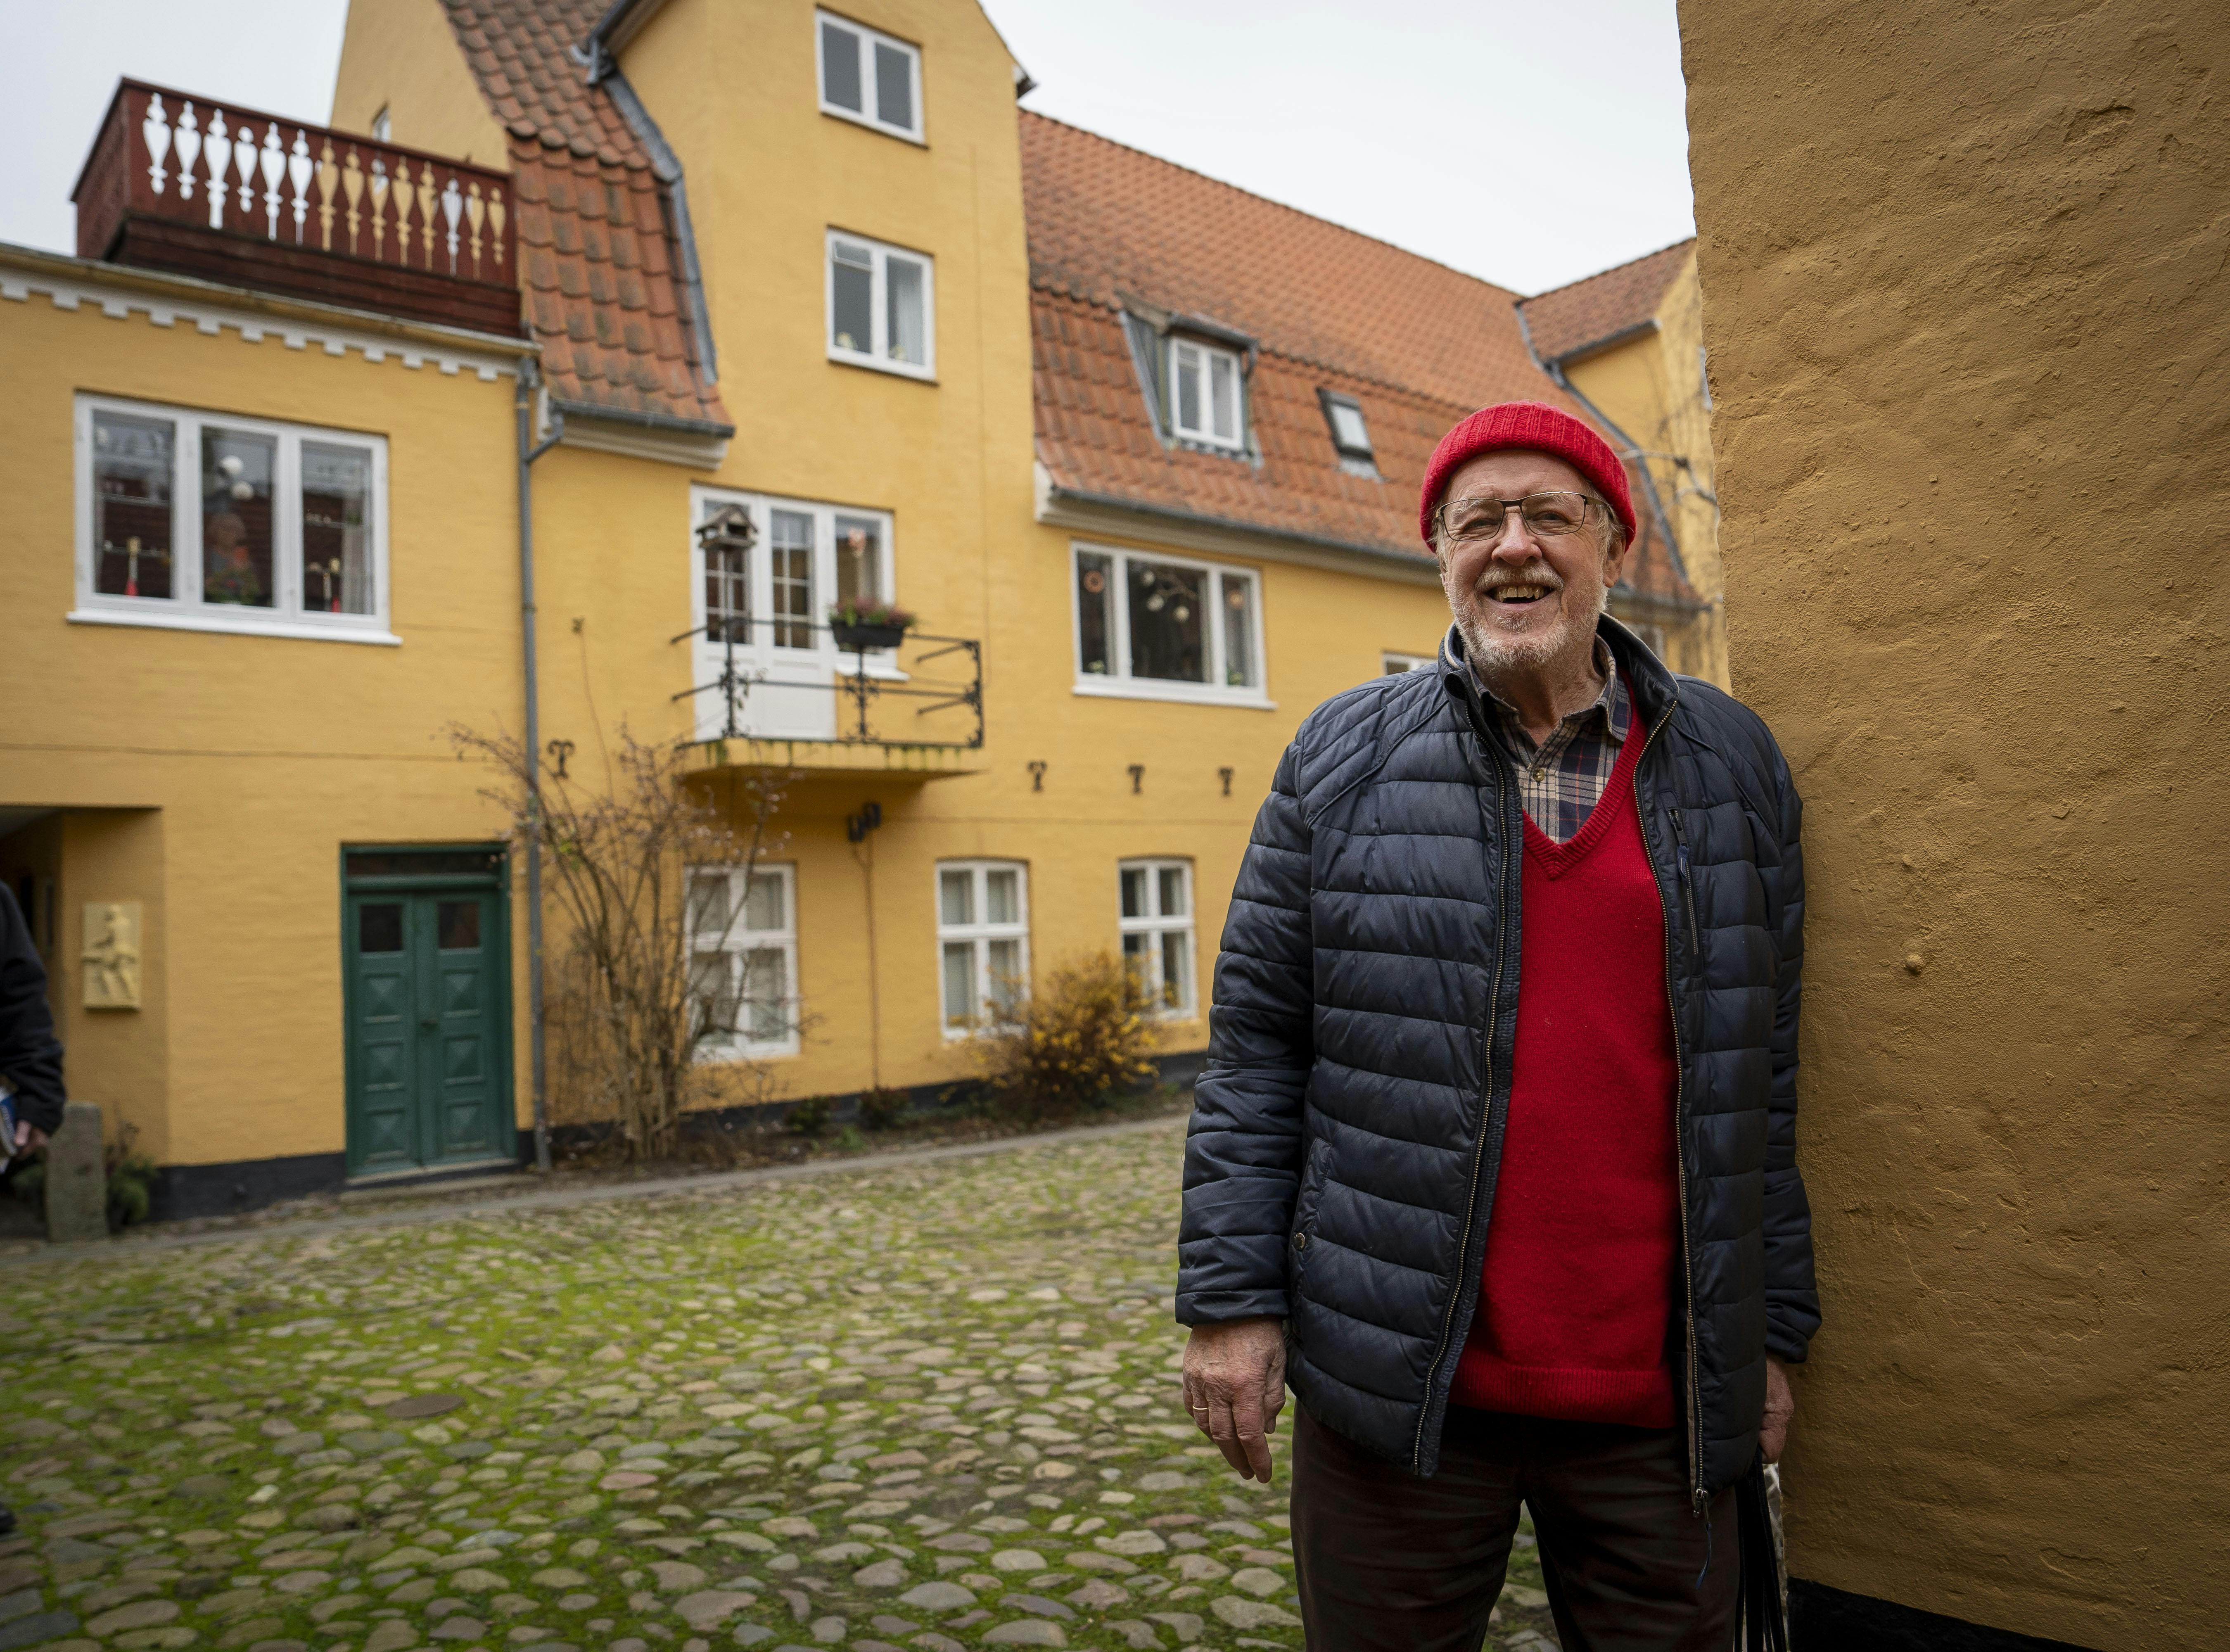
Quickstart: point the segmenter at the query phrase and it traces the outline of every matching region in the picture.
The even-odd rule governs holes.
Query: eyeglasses
[[[1538,538],[1561,537],[1582,531],[1589,522],[1592,512],[1608,510],[1602,500],[1572,491],[1550,490],[1508,500],[1490,496],[1474,496],[1445,503],[1438,512],[1440,532],[1453,544],[1473,546],[1500,539],[1510,510],[1519,511],[1527,532]]]

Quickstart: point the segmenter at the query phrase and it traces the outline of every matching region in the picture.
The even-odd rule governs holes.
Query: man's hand
[[[1270,1481],[1272,1460],[1266,1436],[1273,1432],[1284,1397],[1284,1338],[1281,1320],[1260,1318],[1194,1326],[1183,1356],[1183,1394],[1194,1423],[1212,1439],[1241,1477]]]
[[[1769,1463],[1777,1462],[1783,1450],[1796,1405],[1783,1363],[1769,1357],[1766,1359],[1767,1390],[1759,1441],[1764,1459]]]
[[[42,1147],[47,1144],[48,1137],[47,1133],[34,1126],[27,1120],[17,1122],[16,1132],[15,1152],[20,1154]]]

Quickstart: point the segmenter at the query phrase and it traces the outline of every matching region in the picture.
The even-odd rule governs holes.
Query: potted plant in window
[[[917,616],[886,601],[848,599],[830,606],[827,616],[838,648],[857,653],[870,649],[894,649],[902,642],[906,632],[917,625]]]

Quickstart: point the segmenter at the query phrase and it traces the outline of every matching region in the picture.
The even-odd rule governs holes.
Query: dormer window
[[[1244,448],[1241,359],[1235,352],[1193,339],[1173,335],[1169,340],[1171,429],[1178,438],[1234,450]]]
[[[920,89],[921,57],[918,48],[828,12],[817,12],[816,29],[822,112],[917,142],[924,141]]]

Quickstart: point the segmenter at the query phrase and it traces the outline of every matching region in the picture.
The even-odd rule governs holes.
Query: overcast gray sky
[[[1132,0],[1119,9],[1064,0],[987,0],[987,10],[1039,86],[1028,106],[1521,291],[1539,291],[1654,249],[1692,232],[1675,0]],[[7,50],[0,71],[0,240],[68,250],[74,239],[69,192],[116,78],[128,75],[317,123],[327,118],[346,0],[0,0]]]

